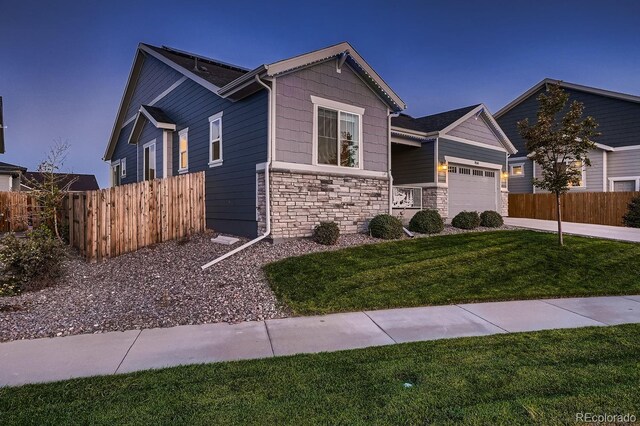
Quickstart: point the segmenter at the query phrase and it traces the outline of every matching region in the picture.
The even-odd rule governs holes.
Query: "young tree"
[[[25,185],[31,188],[37,202],[38,214],[42,222],[49,224],[58,239],[62,242],[62,238],[60,234],[58,217],[63,207],[63,203],[69,192],[69,189],[78,178],[70,178],[67,174],[59,172],[63,167],[69,147],[68,143],[58,140],[50,150],[46,158],[39,165],[37,169],[41,176],[41,179],[31,179],[26,181]]]
[[[592,165],[588,156],[588,151],[595,148],[595,142],[591,139],[601,134],[596,131],[598,125],[594,118],[589,116],[583,119],[584,105],[575,100],[565,109],[569,96],[557,83],[548,86],[546,93],[542,93],[538,98],[539,106],[536,124],[530,124],[527,118],[517,123],[521,136],[525,139],[529,158],[539,165],[542,171],[541,176],[534,179],[533,184],[537,187],[555,194],[556,200],[559,244],[563,246],[562,223],[561,195],[567,192],[571,186],[580,184],[582,176],[582,167]]]

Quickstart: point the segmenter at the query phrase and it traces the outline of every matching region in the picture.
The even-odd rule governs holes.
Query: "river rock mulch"
[[[73,254],[65,263],[64,275],[56,286],[11,297],[0,298],[0,341],[69,335],[204,323],[250,321],[285,317],[289,315],[287,308],[279,303],[270,288],[262,271],[265,264],[287,257],[357,245],[376,243],[381,241],[362,234],[341,236],[337,246],[322,246],[308,239],[292,240],[277,244],[261,242],[204,271],[200,266],[242,244],[244,239],[232,246],[219,245],[210,241],[215,234],[208,232],[180,241],[172,241],[149,247],[102,262],[90,264]],[[443,234],[466,232],[447,225]],[[481,228],[475,231],[490,230]]]

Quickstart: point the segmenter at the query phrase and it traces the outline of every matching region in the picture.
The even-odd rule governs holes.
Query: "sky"
[[[0,160],[35,169],[56,140],[66,141],[71,147],[63,170],[70,172],[95,174],[102,187],[108,186],[108,168],[102,160],[138,42],[165,45],[250,68],[348,40],[409,106],[406,112],[417,117],[483,102],[493,113],[546,77],[640,96],[640,1],[541,0],[469,1],[276,1],[77,1],[0,0],[0,94],[3,98],[6,152]]]

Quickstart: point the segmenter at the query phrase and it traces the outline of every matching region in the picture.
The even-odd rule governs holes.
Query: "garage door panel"
[[[476,211],[481,212],[485,210],[498,210],[497,201],[497,196],[499,171],[454,164],[451,164],[449,168],[448,183],[449,191],[449,217],[451,218],[462,211]]]

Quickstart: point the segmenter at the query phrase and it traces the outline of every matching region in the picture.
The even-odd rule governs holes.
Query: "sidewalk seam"
[[[620,296],[623,298],[627,300],[634,301],[632,302],[640,303],[640,301],[633,299],[627,296]]]
[[[264,322],[265,328],[267,335],[267,336],[270,346],[271,352],[273,357],[275,357],[275,351],[274,353],[273,343],[270,334],[266,319]]]
[[[381,327],[375,320],[364,311],[361,312],[364,314],[386,335],[396,344],[398,343],[392,336],[388,334],[388,332]]]
[[[556,307],[580,316],[591,320],[599,323],[603,325],[608,326],[612,325],[614,324],[609,324],[595,319],[590,317],[571,310],[567,308],[560,306],[556,305],[545,300],[540,300],[540,301],[549,305],[552,306]]]
[[[122,359],[115,370],[113,374],[117,374],[121,366],[128,355],[131,349],[137,341],[143,330],[144,329],[140,329],[139,333],[137,335],[134,340],[129,347],[126,352]]]
[[[514,333],[504,328],[473,312],[465,308],[460,305],[456,304],[457,305],[454,305],[467,312],[494,326],[502,330],[506,333]]]

